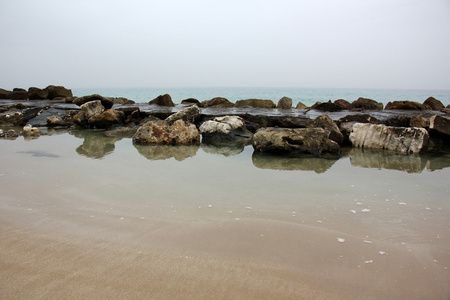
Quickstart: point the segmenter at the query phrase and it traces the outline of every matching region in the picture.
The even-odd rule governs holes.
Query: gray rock
[[[238,107],[242,107],[247,106],[257,108],[274,108],[276,107],[275,103],[271,100],[253,99],[246,99],[244,100],[240,100],[236,101],[235,106]]]
[[[297,155],[308,154],[318,156],[329,154],[340,154],[340,148],[338,144],[329,138],[329,131],[319,128],[298,128],[294,129],[278,128],[260,128],[255,134],[253,138],[253,146],[256,151],[265,152],[269,152],[287,154],[295,156]]]
[[[200,110],[197,105],[193,105],[191,106],[186,108],[176,113],[171,115],[164,120],[170,124],[177,120],[181,119],[182,120],[188,122],[193,123],[197,120],[200,115]]]
[[[133,142],[137,144],[157,144],[168,145],[191,144],[198,144],[200,141],[200,135],[198,130],[194,124],[188,123],[181,120],[177,120],[172,124],[162,120],[157,121],[149,121],[139,128],[133,138]]]
[[[388,150],[406,154],[415,153],[419,153],[427,150],[429,137],[427,130],[423,128],[391,127],[383,125],[357,123],[353,125],[353,129],[349,137],[349,139],[354,146],[362,148]]]
[[[334,123],[332,119],[326,115],[322,115],[318,117],[307,127],[312,128],[317,127],[325,129],[329,131],[330,133],[329,138],[334,141],[337,142],[340,146],[343,142],[343,135],[340,130],[338,126]]]
[[[292,109],[292,99],[288,97],[282,97],[279,101],[276,107],[279,109]]]
[[[200,133],[202,134],[203,142],[214,145],[222,145],[232,143],[246,144],[250,143],[253,135],[245,126],[245,122],[241,117],[235,116],[225,116],[223,117],[216,117],[212,120],[207,121],[202,124],[199,129]]]

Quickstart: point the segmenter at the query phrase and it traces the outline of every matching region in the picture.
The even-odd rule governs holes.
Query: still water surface
[[[339,159],[304,158],[288,158],[254,154],[251,145],[244,148],[218,148],[210,146],[134,146],[129,138],[110,138],[97,131],[70,131],[26,141],[21,138],[14,141],[0,140],[0,187],[1,191],[0,216],[2,221],[51,233],[86,239],[99,239],[115,243],[186,253],[194,256],[200,253],[225,257],[269,262],[301,275],[344,297],[402,299],[448,299],[450,295],[450,208],[449,194],[450,154],[411,156],[347,149]]]

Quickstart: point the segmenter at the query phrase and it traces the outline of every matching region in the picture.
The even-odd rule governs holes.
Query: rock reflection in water
[[[72,131],[69,133],[78,138],[84,138],[83,144],[78,147],[75,151],[80,155],[96,159],[100,159],[114,151],[115,147],[114,143],[122,139],[121,138],[105,137],[102,131],[97,131],[82,130],[78,131]]]
[[[200,146],[198,145],[144,145],[134,144],[134,146],[140,154],[150,160],[163,160],[168,159],[173,157],[176,161],[181,161],[187,158],[195,156]]]
[[[353,166],[357,166],[367,168],[387,169],[404,171],[410,173],[421,173],[426,167],[428,171],[433,171],[450,167],[450,155],[424,154],[418,154],[412,155],[398,154],[386,151],[382,151],[354,148],[352,148],[348,153],[350,161]]]
[[[210,154],[218,155],[222,155],[227,157],[237,155],[241,153],[244,149],[245,145],[236,145],[224,146],[220,146],[205,144],[201,144],[201,147],[204,152]]]
[[[252,156],[253,165],[258,168],[262,169],[283,170],[294,170],[313,171],[317,173],[323,173],[327,171],[339,158],[322,158],[309,156],[301,157],[291,157],[279,156],[255,151]]]

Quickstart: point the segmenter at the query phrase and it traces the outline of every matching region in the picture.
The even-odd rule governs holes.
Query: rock
[[[203,143],[206,143],[214,145],[222,145],[230,143],[237,144],[250,144],[253,135],[245,126],[245,122],[241,117],[235,116],[225,116],[223,117],[216,117],[212,120],[207,121],[202,124],[199,129],[203,139]]]
[[[288,97],[282,97],[278,102],[278,103],[276,107],[279,109],[292,109],[292,99]]]
[[[13,129],[8,129],[10,130],[5,131],[2,129],[0,129],[0,138],[13,139],[17,138],[18,137],[18,133]]]
[[[107,137],[127,137],[132,138],[133,136],[137,131],[138,127],[136,126],[132,127],[120,127],[109,130],[103,133]]]
[[[331,102],[331,100],[325,103],[317,102],[310,108],[315,110],[333,112],[340,111],[341,109],[341,107],[340,106],[336,104]]]
[[[69,89],[64,88],[66,87],[60,86],[49,85],[43,90],[46,90],[48,93],[48,97],[49,99],[53,99],[58,97],[71,98],[73,97],[72,91]]]
[[[191,105],[194,104],[199,105],[200,103],[200,101],[194,98],[187,98],[189,99],[185,99],[181,101],[181,104]]]
[[[307,127],[312,128],[322,128],[330,132],[329,137],[330,139],[334,141],[340,145],[343,143],[343,135],[339,129],[339,128],[332,120],[329,116],[325,115],[322,115],[318,117]]]
[[[30,87],[28,90],[28,95],[29,93],[28,99],[33,100],[39,100],[48,99],[48,91],[44,89],[42,89],[35,87]]]
[[[161,121],[149,121],[139,128],[133,138],[133,142],[139,144],[160,144],[167,145],[190,144],[196,144],[200,142],[200,135],[198,130],[194,124],[189,123],[179,120],[170,125],[165,121],[159,120]]]
[[[22,132],[24,136],[29,137],[37,137],[41,135],[41,133],[38,128],[32,127],[31,125],[27,125],[23,127],[23,132]]]
[[[365,98],[360,97],[355,101],[350,104],[349,109],[352,110],[383,110],[383,104],[371,99]]]
[[[70,132],[75,136],[79,138],[83,138],[83,142],[76,150],[77,153],[83,156],[89,157],[91,158],[100,159],[112,153],[115,149],[115,142],[119,141],[122,138],[116,138],[108,137],[104,136],[102,132],[89,131],[83,130],[79,130]]]
[[[74,125],[72,124],[74,123],[65,121],[59,117],[55,116],[49,116],[51,117],[47,117],[47,126],[52,127],[60,127],[58,126],[64,127],[68,127]]]
[[[358,123],[353,125],[353,129],[349,138],[352,144],[356,147],[372,149],[380,149],[393,151],[407,154],[414,153],[419,153],[427,150],[429,136],[427,131],[423,128],[390,127],[390,126]]]
[[[425,128],[429,128],[430,124],[430,122],[429,120],[422,117],[418,115],[413,115],[410,120],[409,126],[412,127],[418,127]]]
[[[113,125],[118,124],[123,124],[125,120],[125,114],[121,111],[119,111],[111,109],[108,109],[99,114],[94,115],[88,119],[89,124],[91,127],[100,128],[111,128]]]
[[[163,94],[165,95],[161,95],[150,101],[149,104],[157,105],[162,106],[170,107],[174,107],[175,105],[172,100],[170,95],[168,94]]]
[[[350,143],[349,138],[351,132],[352,132],[354,123],[355,124],[359,122],[352,121],[350,122],[344,122],[340,123],[339,128],[339,129],[343,136],[343,140],[342,144],[348,144]]]
[[[28,99],[28,92],[24,89],[18,88],[14,88],[11,95],[11,99],[14,100],[24,100]]]
[[[11,99],[12,92],[7,90],[3,89],[0,88],[0,99]]]
[[[343,110],[348,110],[350,106],[350,102],[346,101],[348,100],[341,99],[339,99],[334,101],[334,104],[338,106]]]
[[[432,116],[430,120],[430,130],[433,130],[438,132],[447,136],[450,136],[450,119],[442,116],[436,115],[434,116]]]
[[[216,97],[210,100],[203,101],[200,103],[200,107],[204,107],[205,108],[210,107],[223,108],[230,107],[234,107],[235,105],[231,102],[225,98],[221,97]]]
[[[164,120],[170,124],[177,120],[181,119],[182,120],[188,122],[193,123],[197,120],[200,115],[200,110],[197,105],[193,105],[191,106],[186,108],[176,113],[171,115],[167,118]]]
[[[135,104],[135,101],[128,99],[124,97],[106,97],[109,99],[114,102],[112,103],[115,104],[124,105],[129,104]]]
[[[275,128],[260,128],[255,134],[253,138],[253,146],[256,151],[265,152],[269,152],[287,154],[295,156],[297,155],[308,154],[319,156],[326,154],[340,154],[340,147],[336,142],[328,138],[329,132],[321,128],[299,128],[295,129]]]
[[[114,101],[110,98],[104,97],[98,94],[91,94],[93,95],[88,95],[76,98],[71,102],[79,106],[80,106],[88,102],[99,100],[105,109],[109,109],[113,107]]]
[[[300,102],[296,105],[296,109],[305,109],[308,107],[306,105]]]
[[[276,107],[275,103],[271,100],[253,99],[248,99],[244,100],[238,100],[235,104],[236,107],[241,107],[246,106],[258,108],[274,108]]]
[[[357,114],[353,115],[348,115],[339,119],[336,123],[338,125],[342,123],[351,122],[365,123],[378,124],[382,124],[383,122],[374,117],[373,117],[368,114]]]
[[[49,107],[34,107],[32,108],[27,108],[19,111],[9,112],[5,114],[0,115],[0,124],[10,124],[16,126],[25,126],[29,120],[35,117],[44,110],[48,108]]]
[[[408,127],[410,126],[411,116],[405,115],[397,115],[399,116],[392,117],[388,119],[384,122],[385,125],[395,127]]]
[[[411,101],[395,101],[391,102],[387,102],[389,103],[385,106],[385,110],[424,110],[424,109],[423,105],[417,102]]]
[[[427,110],[440,110],[445,108],[445,107],[442,103],[442,102],[438,100],[433,97],[429,97],[424,101],[423,106],[426,107]]]
[[[73,122],[84,127],[88,127],[89,125],[89,119],[94,116],[97,115],[101,114],[105,110],[100,100],[94,100],[96,101],[92,101],[82,104],[81,107],[81,111],[79,112],[72,118]]]

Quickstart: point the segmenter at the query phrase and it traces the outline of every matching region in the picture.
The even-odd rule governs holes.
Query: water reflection
[[[237,155],[244,151],[244,145],[237,145],[221,146],[217,146],[206,144],[202,144],[201,147],[203,151],[209,154],[220,155],[226,156],[227,157]]]
[[[121,138],[109,137],[104,136],[103,132],[101,131],[77,130],[79,131],[70,131],[69,133],[78,138],[84,139],[83,143],[76,150],[77,153],[83,156],[89,157],[91,158],[100,159],[114,151],[115,147],[114,143],[122,139]]]
[[[309,157],[289,157],[273,155],[259,152],[255,151],[252,156],[253,165],[258,168],[262,169],[283,170],[292,170],[313,171],[317,173],[323,173],[327,171],[338,159],[338,158],[333,159],[329,158]]]
[[[371,168],[395,170],[404,171],[410,173],[419,173],[424,172],[425,168],[429,171],[434,171],[450,167],[450,154],[446,153],[426,154],[421,155],[417,154],[408,155],[392,153],[393,152],[370,150],[366,149],[352,148],[348,153],[349,158],[352,165],[365,168]]]
[[[140,154],[150,160],[163,160],[168,159],[173,157],[176,161],[182,161],[187,158],[195,156],[200,146],[198,145],[142,145],[134,144],[134,146]]]

